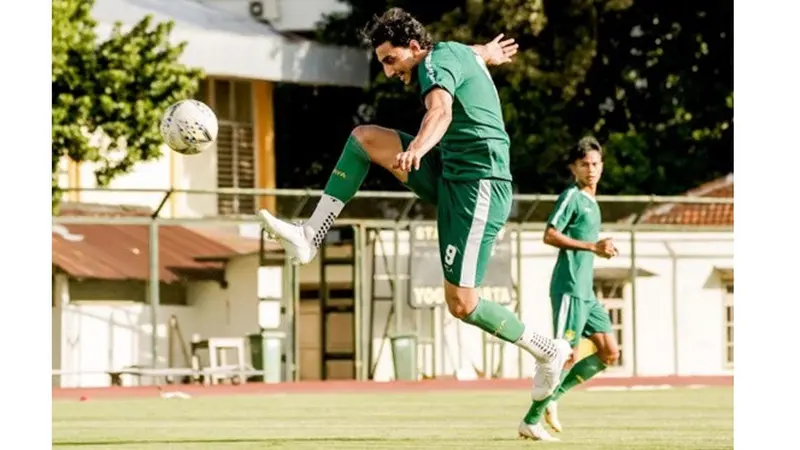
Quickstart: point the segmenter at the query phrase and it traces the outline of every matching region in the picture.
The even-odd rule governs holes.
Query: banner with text
[[[409,303],[412,308],[426,309],[444,305],[443,270],[440,259],[437,229],[435,225],[412,225],[410,230],[411,258],[410,276],[411,294],[409,298]],[[491,260],[482,284],[478,291],[480,297],[500,304],[507,305],[513,301],[514,288],[511,272],[512,267],[511,242],[509,235],[504,227],[497,236],[492,254]]]

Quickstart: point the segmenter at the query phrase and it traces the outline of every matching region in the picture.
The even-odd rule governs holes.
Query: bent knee
[[[616,348],[605,348],[600,353],[600,357],[606,366],[610,366],[614,365],[618,362],[619,358],[619,350]]]
[[[375,125],[358,125],[351,132],[351,136],[356,139],[371,161],[390,170],[397,154],[403,151],[402,141],[396,131]]]
[[[376,151],[387,150],[397,151],[397,148],[386,148],[389,147],[399,147],[399,139],[395,131],[375,125],[357,125],[351,132],[351,136],[357,140],[364,150],[371,155]]]
[[[358,125],[351,131],[351,135],[363,146],[369,145],[372,141],[373,143],[375,139],[376,132],[379,127],[372,125]]]
[[[463,320],[471,314],[477,305],[477,301],[471,297],[474,297],[468,293],[470,292],[453,292],[446,295],[446,301],[450,314],[458,319]]]
[[[451,314],[456,318],[462,320],[469,316],[472,311],[465,302],[458,300],[453,300],[448,302],[448,308]]]

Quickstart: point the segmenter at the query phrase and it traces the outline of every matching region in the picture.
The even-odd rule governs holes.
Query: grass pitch
[[[554,446],[565,449],[598,450],[639,449],[733,449],[733,392],[731,388],[706,388],[651,391],[602,392],[578,391],[565,395],[560,404],[560,417],[566,431],[558,435],[563,442],[554,444],[517,440],[516,428],[528,405],[530,395],[525,391],[495,391],[344,394],[331,393],[213,397],[200,397],[187,400],[142,399],[73,401],[53,401],[53,445],[60,449],[173,449],[177,450],[278,449],[509,449]]]

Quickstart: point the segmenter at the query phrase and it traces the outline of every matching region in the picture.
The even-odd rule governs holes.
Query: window
[[[251,189],[255,187],[256,179],[256,164],[254,128],[253,119],[252,82],[244,80],[211,79],[201,81],[197,96],[199,100],[207,102],[217,115],[219,120],[219,130],[217,142],[217,187],[222,188],[240,188]],[[218,194],[217,199],[218,213],[223,215],[230,214],[253,214],[255,210],[255,196],[249,195]]]
[[[734,308],[733,299],[734,285],[732,280],[723,282],[724,295],[723,304],[725,339],[725,363],[728,368],[733,368],[734,360]]]
[[[217,157],[217,184],[219,188],[255,188],[255,154],[253,142],[254,138],[252,126],[233,123],[220,123],[217,145],[218,152]],[[218,213],[223,215],[228,214],[255,214],[255,197],[251,195],[218,194]]]
[[[622,366],[624,361],[624,342],[623,338],[624,332],[624,311],[625,307],[624,288],[627,280],[622,279],[618,280],[606,279],[595,279],[595,294],[600,302],[604,305],[608,312],[612,328],[612,332],[614,335],[619,347],[619,358],[614,366]]]

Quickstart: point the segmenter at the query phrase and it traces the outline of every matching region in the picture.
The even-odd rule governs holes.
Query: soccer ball
[[[167,146],[180,154],[189,155],[199,154],[210,147],[217,138],[218,130],[218,120],[214,112],[205,104],[196,100],[189,99],[180,101],[168,107],[162,117],[160,125],[160,133]]]

